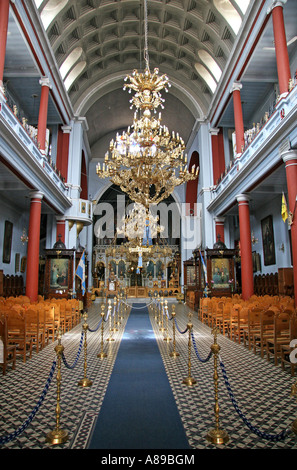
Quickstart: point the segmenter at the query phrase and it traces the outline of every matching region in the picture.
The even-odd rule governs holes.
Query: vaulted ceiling
[[[117,131],[128,127],[132,123],[133,113],[130,109],[128,93],[122,90],[125,76],[135,69],[144,70],[144,53],[145,29],[144,14],[145,0],[24,0],[28,13],[39,22],[38,28],[45,37],[52,49],[55,63],[69,96],[74,114],[87,117],[89,142],[93,157],[97,158],[100,147],[107,148],[109,141]],[[161,73],[167,73],[172,87],[165,97],[165,108],[162,112],[162,121],[171,130],[177,130],[187,143],[196,124],[210,114],[216,92],[227,70],[238,39],[257,2],[245,0],[147,0],[147,32],[150,68],[158,67]],[[37,122],[40,91],[40,72],[24,38],[24,31],[20,31],[14,13],[10,17],[4,78],[20,102],[25,114]],[[277,75],[272,23],[271,18],[263,30],[257,47],[251,57],[242,78],[245,82],[242,91],[244,117],[248,122],[262,98],[270,92],[277,80]],[[296,53],[297,24],[296,20],[297,0],[288,0],[284,5],[284,12],[289,54]],[[233,126],[233,109],[231,99],[216,125]],[[50,101],[48,123],[60,122],[61,120],[53,101]],[[264,11],[271,2],[264,5]]]

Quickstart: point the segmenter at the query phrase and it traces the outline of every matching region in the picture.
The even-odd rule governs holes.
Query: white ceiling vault
[[[122,91],[125,76],[134,69],[142,70],[144,66],[144,0],[42,0],[35,2],[71,101],[76,114],[86,115],[89,126],[89,141],[91,147],[103,138],[131,124],[133,114],[129,109],[129,96]],[[169,129],[177,129],[187,143],[196,121],[207,115],[217,85],[226,66],[250,0],[212,0],[147,0],[148,22],[148,43],[150,68],[159,68],[160,72],[168,74],[172,87],[170,93],[165,96],[165,109],[162,114],[163,121]]]

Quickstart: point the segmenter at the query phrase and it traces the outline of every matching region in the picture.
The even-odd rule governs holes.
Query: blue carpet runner
[[[100,411],[89,444],[88,449],[190,449],[166,373],[150,321],[146,304],[133,304],[131,312],[127,322],[113,370]]]

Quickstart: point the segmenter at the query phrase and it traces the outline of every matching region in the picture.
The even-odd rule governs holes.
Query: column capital
[[[65,132],[66,134],[71,132],[72,130],[72,126],[64,125],[66,126],[62,126],[61,128],[64,134]]]
[[[240,194],[236,196],[236,198],[238,202],[238,203],[243,202],[249,202],[250,198],[249,195],[245,194]]]
[[[274,8],[279,6],[283,7],[284,5],[287,1],[288,0],[273,0],[271,5],[269,6],[267,10],[267,14],[270,14]]]
[[[217,136],[219,134],[220,130],[219,128],[210,128],[209,131],[210,134],[213,135]]]
[[[42,86],[46,86],[51,89],[52,87],[52,86],[48,77],[43,77],[39,80],[39,84]]]
[[[293,149],[285,151],[281,154],[281,156],[284,162],[285,163],[290,160],[292,160],[297,159],[297,149]]]
[[[215,218],[214,216],[214,221],[217,223],[224,223],[225,221],[225,217],[223,216],[216,216]]]
[[[42,192],[35,190],[37,191],[31,190],[29,194],[31,199],[40,199],[40,202],[43,198],[44,194]]]
[[[240,91],[242,88],[242,84],[238,82],[234,82],[232,85],[230,92],[231,93],[233,93],[235,91]]]

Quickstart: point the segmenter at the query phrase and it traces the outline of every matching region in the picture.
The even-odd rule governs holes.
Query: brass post
[[[83,315],[84,321],[83,327],[84,331],[84,378],[82,379],[78,382],[78,386],[86,387],[90,387],[92,385],[92,381],[90,380],[86,377],[87,365],[87,333],[88,325],[86,319],[87,321],[87,314],[86,311]]]
[[[107,341],[114,341],[114,338],[112,338],[112,333],[113,331],[112,326],[111,309],[112,309],[111,305],[111,301],[109,298],[108,304],[109,320],[109,338],[107,338]]]
[[[168,302],[166,298],[165,303],[165,307],[166,323],[166,337],[164,337],[164,341],[169,342],[171,341],[171,338],[169,337],[168,320]]]
[[[159,293],[157,297],[157,302],[159,313],[158,325],[161,326],[161,306]]]
[[[173,350],[170,354],[170,356],[175,358],[179,356],[180,355],[176,350],[175,332],[175,316],[176,314],[175,309],[175,305],[173,305],[172,308],[173,326]]]
[[[120,320],[123,320],[124,319],[123,310],[123,293],[121,293],[120,296],[120,311],[121,315],[120,316]]]
[[[153,305],[154,317],[154,318],[157,323],[158,320],[158,314],[159,316],[158,311],[157,305],[154,301]]]
[[[101,327],[101,351],[102,352],[98,353],[97,357],[102,358],[108,357],[107,356],[107,355],[103,350],[103,345],[104,327],[104,305],[102,305],[101,308],[101,320],[102,318]]]
[[[118,328],[116,328],[117,323],[116,320],[116,306],[117,300],[115,295],[114,300],[114,326],[113,330],[116,331],[118,331]]]
[[[45,440],[51,444],[60,444],[65,443],[68,439],[68,435],[67,431],[60,429],[60,417],[61,413],[60,402],[61,378],[61,359],[64,348],[61,344],[61,335],[62,337],[61,329],[59,329],[57,337],[58,343],[55,348],[57,356],[57,374],[56,378],[57,382],[57,392],[56,415],[56,426],[52,431],[48,433]]]
[[[117,319],[116,324],[119,325],[120,325],[119,316],[119,299],[116,295],[115,297],[116,301],[116,311]]]
[[[161,319],[160,324],[161,322],[161,328],[160,326],[159,331],[165,332],[164,331],[164,322],[163,307],[164,301],[162,296],[161,298],[161,310],[160,308],[161,315]]]
[[[183,384],[190,386],[196,384],[196,380],[192,377],[191,376],[191,332],[193,325],[191,322],[192,313],[190,312],[188,316],[189,316],[189,321],[187,325],[187,328],[189,332],[188,347],[188,377],[187,377],[183,380]]]
[[[217,362],[217,358],[221,347],[217,344],[217,340],[218,328],[216,327],[211,331],[214,336],[214,343],[211,347],[211,350],[214,355],[214,379],[215,401],[214,409],[215,413],[215,422],[216,420],[215,428],[209,431],[206,437],[208,441],[214,444],[224,444],[229,441],[229,437],[226,431],[220,429],[219,422],[219,414],[218,391],[218,381]]]

